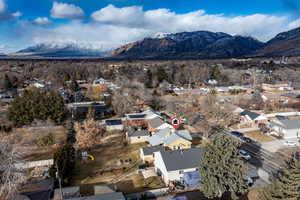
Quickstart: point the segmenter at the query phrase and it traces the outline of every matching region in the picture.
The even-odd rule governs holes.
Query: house
[[[177,130],[179,131],[174,131],[169,137],[165,138],[163,145],[164,146],[168,149],[186,149],[191,148],[192,142],[192,138],[188,130]]]
[[[129,125],[134,126],[141,126],[146,125],[146,114],[142,113],[136,113],[134,114],[126,114],[126,119]]]
[[[151,146],[154,146],[161,145],[168,149],[186,149],[191,148],[192,140],[192,138],[188,130],[179,130],[175,131],[174,129],[166,128],[152,134],[149,138],[148,141]]]
[[[185,149],[155,152],[154,155],[154,162],[155,170],[157,174],[162,176],[162,178],[166,184],[170,184],[172,182],[183,182],[184,174],[186,173],[198,171],[201,162],[201,158],[203,151],[203,149],[199,148],[193,148],[191,149]]]
[[[62,190],[62,195],[64,199],[68,199],[82,196],[80,194],[80,187],[78,186],[74,186],[76,187],[66,187],[62,188],[62,189],[60,192],[60,189],[55,189],[54,194],[53,200],[61,200],[61,193]]]
[[[114,193],[98,194],[100,195],[88,196],[75,198],[71,198],[67,200],[125,200],[125,199],[124,195],[120,192],[112,192]]]
[[[282,94],[280,99],[281,99],[282,102],[291,103],[299,103],[300,101],[300,94],[290,93],[286,93],[288,94]]]
[[[69,105],[68,107],[73,116],[73,118],[78,119],[85,119],[90,109],[94,111],[95,113],[95,119],[101,119],[112,116],[113,111],[111,106],[105,105],[92,105],[94,104],[87,105],[75,104],[71,104],[73,105]]]
[[[143,143],[148,142],[148,140],[151,135],[151,133],[146,130],[130,130],[126,133],[126,137],[129,142],[129,143],[133,144],[138,143]]]
[[[165,122],[160,118],[159,117],[155,117],[155,118],[149,120],[148,123],[148,128],[149,132],[156,132],[162,129],[169,128],[173,128],[172,125],[169,124]]]
[[[268,91],[281,90],[283,88],[291,88],[289,83],[279,83],[277,84],[262,84],[262,89],[266,91]]]
[[[112,120],[105,120],[106,128],[107,131],[122,131],[124,130],[124,126],[122,120],[120,119],[114,119]]]
[[[165,151],[165,148],[162,146],[149,146],[151,147],[146,147],[140,148],[140,158],[144,161],[142,162],[149,163],[153,163],[154,159],[154,153],[160,151]]]
[[[270,128],[285,139],[296,138],[300,137],[300,119],[283,119],[281,120],[276,120],[270,121],[269,126]]]
[[[258,124],[256,123],[266,122],[267,120],[268,119],[264,116],[254,112],[248,110],[244,110],[244,111],[240,113],[241,119],[242,117],[242,122],[247,123],[253,125]]]

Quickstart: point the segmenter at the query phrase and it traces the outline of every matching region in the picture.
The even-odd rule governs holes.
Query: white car
[[[239,155],[246,160],[250,160],[252,158],[250,154],[244,150],[239,150]]]
[[[297,143],[292,141],[286,141],[285,140],[284,145],[289,146],[297,146]]]

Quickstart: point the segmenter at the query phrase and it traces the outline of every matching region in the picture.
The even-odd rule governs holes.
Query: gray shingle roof
[[[71,200],[125,200],[125,199],[124,195],[120,192],[115,192],[113,193],[103,194],[91,196],[75,198],[68,199]]]
[[[128,132],[128,136],[131,137],[146,136],[150,136],[150,133],[146,130],[138,130],[136,131],[132,131]]]
[[[247,110],[245,110],[239,114],[242,116],[248,116],[253,120],[260,116],[260,115],[254,112]]]
[[[173,171],[187,169],[194,168],[198,168],[200,165],[203,149],[199,148],[194,148],[190,149],[177,150],[169,151],[164,151],[160,152],[165,165],[168,171]]]
[[[164,124],[165,122],[161,119],[157,117],[155,118],[154,118],[150,120],[149,119],[149,124],[152,128],[156,128]]]
[[[152,155],[154,152],[163,151],[165,150],[163,146],[153,146],[149,147],[143,147],[142,149],[143,153],[145,156]]]
[[[279,122],[283,125],[282,127],[286,129],[296,129],[300,128],[300,119],[287,119],[285,120],[279,120]],[[275,122],[278,126],[280,124],[278,124]]]

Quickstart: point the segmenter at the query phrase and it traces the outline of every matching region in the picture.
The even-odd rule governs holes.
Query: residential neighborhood
[[[15,199],[28,199],[32,200],[49,199],[59,200],[63,199],[78,200],[130,200],[137,199],[180,200],[209,199],[210,191],[214,191],[218,188],[231,187],[233,179],[243,193],[223,191],[222,195],[238,195],[239,199],[246,198],[251,199],[270,186],[299,150],[300,144],[300,110],[298,98],[300,90],[291,83],[255,83],[251,81],[246,85],[235,84],[234,86],[223,85],[218,81],[206,80],[192,88],[189,84],[165,84],[165,86],[147,87],[141,81],[119,81],[98,76],[93,79],[72,79],[58,86],[53,82],[39,79],[18,83],[17,87],[1,90],[1,123],[0,130],[5,142],[15,147],[20,154],[16,154],[12,163],[7,165],[16,170],[11,176],[22,177],[22,181],[11,191]],[[2,146],[1,151],[8,152],[13,150]],[[214,185],[209,183],[217,179],[221,180]],[[229,172],[234,175],[226,177]],[[7,82],[12,78],[7,77]]]

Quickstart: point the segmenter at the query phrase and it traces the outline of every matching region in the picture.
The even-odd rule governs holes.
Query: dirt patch
[[[256,141],[261,142],[267,142],[274,141],[275,139],[274,137],[263,134],[262,132],[258,130],[259,131],[254,131],[244,132],[244,135],[251,138]]]

